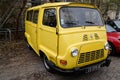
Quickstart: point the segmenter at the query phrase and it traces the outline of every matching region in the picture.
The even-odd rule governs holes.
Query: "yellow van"
[[[25,22],[25,34],[26,40],[28,44],[28,47],[31,47],[37,54],[43,58],[43,62],[45,66],[46,69],[51,72],[55,70],[63,72],[72,72],[81,70],[85,70],[86,72],[90,72],[104,66],[109,66],[109,65],[111,61],[108,57],[110,51],[109,48],[109,44],[107,43],[106,32],[105,26],[103,22],[100,14],[98,9],[94,6],[85,4],[81,4],[69,2],[57,2],[55,3],[48,3],[38,6],[37,6],[27,9],[26,13]]]

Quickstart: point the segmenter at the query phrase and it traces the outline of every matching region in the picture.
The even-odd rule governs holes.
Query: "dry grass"
[[[18,54],[19,54],[17,51],[24,48],[25,44],[24,45],[24,40],[19,40],[19,41],[5,42],[1,42],[0,45],[0,59],[3,58],[7,58],[14,57]]]

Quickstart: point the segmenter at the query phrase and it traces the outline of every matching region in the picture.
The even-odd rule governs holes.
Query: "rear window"
[[[27,15],[26,20],[34,23],[37,24],[38,20],[38,16],[39,10],[29,10],[31,11],[27,11]]]
[[[27,18],[25,18],[29,21],[32,21],[33,11],[33,10],[29,11],[27,13]]]
[[[33,16],[33,22],[36,23],[38,22],[38,15],[39,11],[37,10],[35,10]]]

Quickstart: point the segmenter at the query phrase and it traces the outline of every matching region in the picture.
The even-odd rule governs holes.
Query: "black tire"
[[[51,73],[54,73],[54,70],[53,69],[48,62],[48,58],[44,55],[43,56],[43,63],[47,71]]]
[[[26,38],[25,40],[26,44],[29,49],[32,50],[32,48],[29,44]]]
[[[116,51],[114,45],[111,43],[109,43],[110,47],[111,50],[110,55],[115,55],[116,53]]]
[[[31,51],[32,49],[32,48],[27,41],[27,46]]]

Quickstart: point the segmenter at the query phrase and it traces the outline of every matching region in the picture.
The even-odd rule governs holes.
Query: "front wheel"
[[[44,55],[43,58],[43,63],[47,71],[53,73],[54,71],[48,62],[49,62],[47,57]]]
[[[110,55],[115,55],[116,51],[114,45],[111,43],[109,43],[110,47],[111,50]]]

